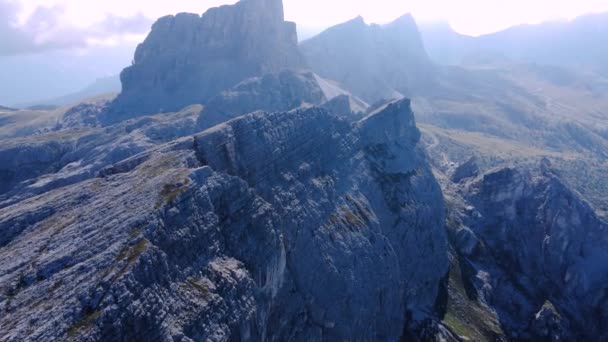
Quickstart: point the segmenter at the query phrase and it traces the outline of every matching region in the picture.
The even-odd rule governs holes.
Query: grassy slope
[[[464,162],[472,155],[478,156],[484,167],[491,167],[505,163],[536,166],[543,157],[549,158],[568,183],[594,206],[600,215],[608,216],[608,173],[604,172],[608,164],[608,80],[601,75],[561,69],[522,65],[468,69],[455,72],[449,71],[445,87],[451,91],[413,99],[413,106],[428,149],[438,168],[445,172],[455,164]]]
[[[478,301],[469,297],[466,290],[462,275],[461,260],[457,257],[453,257],[451,264],[451,268],[449,276],[447,312],[443,320],[443,324],[447,326],[451,331],[466,340],[475,341],[495,341],[497,337],[503,335],[501,328],[495,313]]]

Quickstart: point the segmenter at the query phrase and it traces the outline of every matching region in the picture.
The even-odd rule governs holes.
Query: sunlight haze
[[[556,1],[538,0],[533,1],[527,0],[464,0],[458,1],[436,0],[414,0],[410,1],[378,0],[374,1],[364,0],[285,0],[286,19],[297,22],[302,27],[321,29],[353,18],[359,15],[363,16],[368,23],[386,23],[406,13],[412,13],[417,20],[447,20],[457,32],[469,35],[479,35],[494,32],[515,25],[526,23],[536,23],[548,20],[561,19],[571,19],[586,13],[608,11],[608,2],[604,0],[583,0],[579,1],[561,0]],[[207,8],[236,2],[217,0],[177,0],[168,2],[139,0],[122,1],[112,0],[103,1],[79,0],[12,0],[23,4],[20,18],[23,22],[38,6],[52,7],[59,6],[65,19],[74,25],[85,26],[95,21],[102,20],[107,13],[123,16],[135,15],[140,12],[153,19],[168,14],[183,12],[203,13]]]

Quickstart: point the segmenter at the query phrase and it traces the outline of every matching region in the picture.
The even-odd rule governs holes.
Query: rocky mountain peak
[[[396,19],[391,23],[388,25],[400,25],[405,26],[409,28],[415,28],[417,31],[417,25],[411,13],[407,13]]]
[[[125,69],[121,75],[123,90],[112,106],[112,111],[105,121],[114,122],[137,115],[180,110],[187,105],[206,102],[214,96],[248,78],[279,71],[285,68],[300,68],[303,63],[298,50],[296,27],[294,23],[284,21],[282,0],[243,0],[235,4],[212,8],[202,15],[186,13],[161,18],[153,26],[151,32],[144,42],[138,46],[132,66]]]
[[[328,29],[319,35],[302,43],[301,49],[310,67],[320,76],[337,81],[345,88],[368,103],[372,103],[382,99],[394,99],[411,96],[428,86],[433,69],[424,47],[421,36],[411,15],[405,15],[387,25],[367,24],[359,17]]]
[[[354,18],[349,21],[345,22],[344,25],[362,26],[366,26],[367,25],[364,18],[360,15]]]
[[[248,13],[253,16],[263,17],[266,16],[274,20],[278,23],[284,22],[284,13],[283,4],[282,0],[242,0],[241,4],[246,7]]]

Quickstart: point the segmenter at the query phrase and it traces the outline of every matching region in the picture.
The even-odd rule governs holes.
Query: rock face
[[[357,338],[394,340],[432,315],[440,280],[448,272],[442,194],[418,145],[420,136],[407,100],[387,105],[357,122],[343,120],[318,107],[271,114],[262,112],[246,115],[192,136],[147,148],[142,153],[109,166],[93,177],[0,208],[0,325],[7,340],[201,340],[352,340]],[[149,118],[120,124],[116,129],[125,129],[123,125],[149,127],[161,126],[162,121],[152,125]]]
[[[543,161],[541,173],[511,168],[498,169],[461,183],[459,193],[466,202],[461,213],[462,224],[468,232],[465,239],[461,229],[454,231],[454,240],[460,251],[461,263],[467,265],[468,280],[480,301],[493,308],[507,337],[528,340],[582,340],[607,338],[605,328],[608,318],[605,285],[608,280],[608,225],[597,217],[592,208],[569,189],[548,167],[547,163]]]
[[[458,183],[466,179],[478,176],[480,171],[477,164],[477,160],[474,156],[467,161],[461,165],[456,168],[451,176],[451,180],[456,183]]]
[[[202,16],[184,13],[159,19],[153,26],[151,32],[144,42],[137,48],[132,66],[125,69],[121,74],[122,92],[114,103],[112,111],[105,120],[114,123],[117,119],[142,114],[177,111],[188,105],[206,102],[214,96],[249,77],[259,76],[286,68],[297,68],[302,66],[302,60],[297,47],[297,36],[295,24],[284,20],[282,0],[243,0],[233,5],[210,9]]]
[[[331,28],[317,36],[301,44],[301,49],[309,65],[316,73],[325,78],[337,81],[346,89],[370,104],[382,99],[391,99],[410,96],[428,86],[432,72],[432,66],[427,56],[415,23],[411,15],[406,15],[387,25],[367,25],[361,17]]]
[[[291,70],[284,70],[278,73],[270,74],[243,81],[233,88],[223,92],[209,101],[199,119],[200,125],[206,127],[210,127],[248,113],[258,110],[273,112],[280,111],[285,111],[307,105],[319,105],[329,100],[317,82],[315,75],[311,72],[299,72]]]

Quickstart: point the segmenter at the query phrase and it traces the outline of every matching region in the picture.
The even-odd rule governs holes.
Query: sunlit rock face
[[[97,177],[51,191],[0,209],[0,311],[0,324],[13,339],[133,340],[319,340],[397,340],[415,323],[432,317],[439,285],[448,270],[442,194],[418,145],[420,136],[407,100],[391,103],[357,121],[344,120],[319,107],[274,113],[258,112],[240,117],[191,136],[158,145],[103,170]]]
[[[296,27],[294,23],[284,21],[282,0],[243,0],[235,4],[211,9],[202,15],[184,13],[159,19],[153,26],[150,34],[136,50],[133,65],[121,72],[122,92],[113,105],[113,111],[105,119],[110,122],[140,114],[177,111],[188,105],[207,102],[210,98],[248,78],[278,71],[284,68],[298,68],[302,66],[302,59],[298,51]]]

